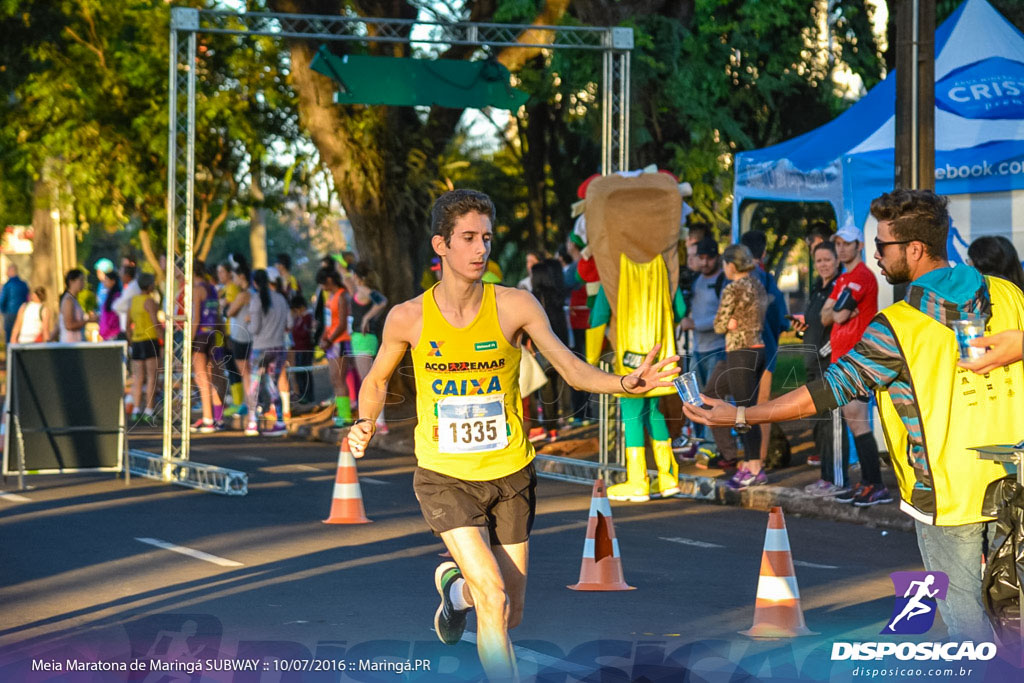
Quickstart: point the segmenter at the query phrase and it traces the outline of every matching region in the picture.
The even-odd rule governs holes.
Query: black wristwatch
[[[745,413],[745,406],[737,406],[734,426],[734,430],[739,434],[745,434],[751,429],[751,425],[747,423]]]

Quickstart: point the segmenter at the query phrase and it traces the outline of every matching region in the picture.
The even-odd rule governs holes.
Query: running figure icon
[[[934,574],[928,574],[922,581],[911,581],[903,597],[910,599],[899,614],[888,626],[888,630],[895,631],[895,624],[904,618],[908,621],[914,617],[932,612],[935,608],[921,601],[925,598],[935,598],[940,592],[938,588],[932,591],[928,589],[936,582]],[[916,589],[916,594],[911,598],[910,593]]]

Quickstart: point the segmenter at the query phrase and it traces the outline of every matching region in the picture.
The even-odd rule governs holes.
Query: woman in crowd
[[[763,323],[767,304],[767,293],[757,278],[751,276],[757,264],[748,248],[737,243],[726,248],[722,255],[723,269],[729,282],[722,291],[720,305],[714,321],[714,331],[725,335],[726,358],[715,366],[704,394],[721,400],[730,395],[738,406],[748,407],[756,404],[759,380],[765,367],[764,345],[762,338]],[[764,484],[767,480],[760,457],[761,429],[746,429],[741,436],[744,448],[744,460],[728,483],[731,488],[738,489]],[[720,457],[720,466],[736,461],[738,454],[729,427],[714,427],[713,433]]]
[[[968,250],[968,257],[970,262],[981,274],[996,276],[1010,281],[1024,291],[1024,268],[1022,268],[1019,256],[1012,242],[1004,236],[983,236],[973,241]]]
[[[201,433],[212,433],[223,428],[223,406],[221,398],[214,385],[213,378],[215,363],[214,350],[220,343],[222,335],[222,326],[220,320],[219,304],[215,288],[206,278],[207,273],[204,264],[196,258],[193,267],[192,318],[192,351],[193,373],[200,395],[202,407],[202,417],[192,425],[192,430]]]
[[[564,275],[562,266],[557,259],[542,259],[533,264],[529,272],[529,289],[539,301],[549,319],[552,330],[563,344],[569,346],[569,328],[565,305],[566,294],[564,284]],[[562,391],[562,381],[560,375],[548,361],[538,354],[537,358],[548,380],[546,384],[534,393],[531,400],[538,426],[530,430],[530,438],[534,441],[544,439],[555,440],[558,435],[557,429],[560,416],[560,399]]]
[[[118,339],[122,331],[118,314],[113,306],[122,294],[122,287],[118,273],[112,267],[108,270],[102,272],[102,278],[100,288],[106,292],[100,311],[98,320],[100,338],[106,341]]]
[[[53,333],[53,316],[51,310],[45,306],[46,290],[42,287],[36,287],[30,294],[29,300],[19,308],[13,329],[11,338],[15,343],[24,344],[44,342],[49,341]]]
[[[817,243],[812,252],[815,271],[819,274],[812,285],[803,321],[792,320],[793,330],[803,334],[804,343],[811,348],[805,358],[806,378],[808,383],[821,378],[829,364],[831,325],[825,326],[822,321],[821,310],[831,293],[839,272],[839,262],[833,243],[826,241]],[[841,418],[841,413],[837,410],[813,418],[813,436],[817,452],[820,456],[821,478],[816,482],[808,485],[803,489],[808,494],[819,497],[831,497],[847,491],[849,452],[845,423]],[[837,446],[840,457],[836,458]]]
[[[163,335],[163,329],[158,317],[158,307],[153,295],[155,281],[153,274],[143,273],[138,276],[138,283],[141,293],[133,297],[130,305],[128,338],[130,342],[130,355],[132,367],[132,394],[134,410],[131,417],[133,421],[155,423],[155,399],[158,368],[159,340]],[[145,387],[145,407],[140,413],[144,385]]]
[[[84,289],[86,283],[84,271],[76,268],[69,271],[65,277],[65,289],[60,298],[59,307],[59,341],[67,343],[80,342],[84,341],[84,329],[87,323],[94,322],[96,318],[94,314],[86,315],[77,298],[79,293]]]
[[[354,363],[360,382],[368,373],[379,348],[383,318],[382,314],[389,302],[385,296],[370,286],[371,274],[370,268],[366,263],[360,262],[355,265],[349,273],[346,284],[351,294],[351,345]],[[386,433],[387,429],[382,412],[377,421],[377,431]]]
[[[236,290],[235,297],[226,304],[225,316],[230,322],[228,344],[231,361],[228,366],[229,380],[232,387],[232,396],[237,396],[237,406],[233,411],[240,415],[248,415],[248,403],[245,388],[248,381],[249,359],[252,347],[252,338],[249,328],[249,307],[252,295],[250,272],[246,265],[237,265],[234,269],[233,280]],[[235,389],[236,383],[240,386],[240,390]]]
[[[289,322],[289,304],[279,292],[271,290],[267,270],[259,269],[252,275],[256,291],[249,304],[249,330],[252,336],[252,349],[249,362],[248,417],[245,435],[250,436],[260,435],[257,411],[262,379],[264,372],[268,375],[267,390],[277,415],[274,426],[262,433],[267,436],[279,436],[287,433],[283,417],[284,413],[278,386],[278,380],[284,365],[285,355],[284,341]]]

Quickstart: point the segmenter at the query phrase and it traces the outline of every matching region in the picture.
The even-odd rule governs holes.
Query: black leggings
[[[704,392],[709,397],[723,399],[731,395],[736,405],[747,407],[756,405],[758,396],[758,386],[765,367],[764,348],[745,348],[727,352],[725,359],[715,366]],[[723,426],[711,428],[720,456],[725,459],[736,459],[738,454],[735,441],[732,436],[730,427]],[[742,435],[745,460],[756,460],[760,458],[761,431],[759,426],[755,426]]]

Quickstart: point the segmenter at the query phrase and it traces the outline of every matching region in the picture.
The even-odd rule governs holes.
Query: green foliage
[[[0,168],[23,196],[33,180],[45,175],[68,197],[83,233],[91,226],[121,231],[132,218],[139,219],[155,250],[161,250],[165,231],[168,111],[168,46],[169,4],[160,0],[81,0],[43,3],[26,0],[6,0],[0,7],[0,27],[23,38],[0,47],[10,67],[0,72],[0,78],[14,96],[1,104],[4,124],[0,127]],[[198,43],[196,115],[196,250],[208,251],[215,230],[230,215],[242,215],[243,210],[257,200],[247,191],[247,176],[252,159],[262,160],[271,146],[284,151],[299,138],[293,94],[285,81],[283,44],[271,38],[243,39],[231,36],[202,36]],[[0,212],[23,215],[22,205],[0,198]],[[174,4],[197,7],[217,6],[213,0],[189,0]]]

